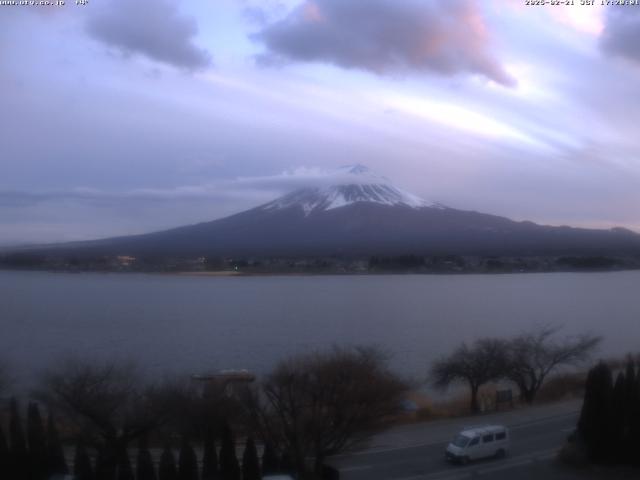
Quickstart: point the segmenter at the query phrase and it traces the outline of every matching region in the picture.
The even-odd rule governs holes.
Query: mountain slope
[[[386,179],[376,176],[363,166],[344,168],[337,184],[298,190],[259,207],[218,220],[149,234],[62,245],[55,248],[58,253],[149,256],[304,256],[349,255],[353,256],[409,254],[428,255],[456,254],[467,255],[561,255],[640,254],[640,235],[624,229],[601,230],[543,226],[528,222],[516,222],[503,217],[454,209],[428,202],[394,187]]]

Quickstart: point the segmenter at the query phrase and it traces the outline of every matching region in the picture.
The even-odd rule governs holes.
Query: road
[[[439,433],[429,441],[429,434],[424,435],[425,443],[416,443],[415,433],[421,428],[427,431],[432,426],[428,423],[413,427],[414,444],[396,447],[389,445],[334,458],[331,463],[339,469],[341,474],[340,478],[346,480],[374,480],[383,479],[406,480],[450,480],[472,478],[525,478],[526,473],[539,472],[549,468],[549,462],[574,428],[578,417],[578,409],[570,406],[559,413],[553,412],[549,416],[539,415],[532,419],[515,415],[505,418],[503,424],[510,426],[511,436],[511,450],[507,458],[499,460],[488,460],[473,462],[467,466],[451,465],[445,462],[443,454],[447,443],[441,433],[447,430],[447,422],[441,422],[436,428]],[[460,421],[451,421],[447,438],[452,437],[460,428]],[[478,424],[489,423],[482,418],[480,422],[467,420],[467,423]],[[486,419],[498,423],[499,418]],[[539,474],[530,478],[539,478]]]

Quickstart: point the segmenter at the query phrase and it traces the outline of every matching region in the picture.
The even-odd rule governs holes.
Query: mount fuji
[[[336,178],[338,183],[322,188],[302,188],[262,206],[265,211],[273,211],[291,208],[302,210],[306,216],[354,204],[360,202],[391,206],[403,206],[413,208],[431,207],[439,208],[438,204],[432,204],[412,194],[403,191],[390,184],[389,179],[376,175],[366,167],[361,165],[341,167],[332,178]]]
[[[622,228],[606,230],[545,226],[526,221],[518,222],[503,217],[471,211],[460,210],[429,202],[395,187],[385,178],[360,165],[339,168],[332,184],[299,189],[258,207],[218,220],[146,234],[56,245],[55,252],[82,255],[186,256],[249,256],[254,257],[281,256],[285,257],[342,255],[353,256],[414,254],[419,255],[496,255],[500,256],[640,254],[640,235]]]

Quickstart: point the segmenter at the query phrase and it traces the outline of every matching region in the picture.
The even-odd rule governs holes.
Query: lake
[[[202,277],[181,275],[18,272],[0,271],[0,357],[9,361],[12,369],[23,382],[59,358],[70,354],[93,357],[133,359],[151,373],[192,373],[231,368],[246,368],[259,373],[267,371],[284,356],[334,345],[379,345],[393,354],[392,367],[415,378],[423,378],[432,359],[451,351],[458,343],[484,336],[509,336],[538,324],[564,324],[564,334],[587,332],[602,334],[605,339],[599,354],[620,356],[630,351],[640,351],[640,272],[520,274],[502,275],[406,275],[324,276]]]

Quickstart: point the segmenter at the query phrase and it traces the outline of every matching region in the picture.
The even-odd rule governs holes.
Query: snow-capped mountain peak
[[[415,209],[427,207],[436,208],[444,208],[438,204],[430,203],[417,196],[402,190],[390,184],[387,178],[375,174],[368,167],[361,165],[349,165],[338,169],[331,177],[335,180],[334,184],[324,187],[314,187],[302,188],[275,200],[263,206],[264,210],[278,210],[299,207],[307,216],[313,213],[331,210],[362,202],[391,206],[403,206]]]

